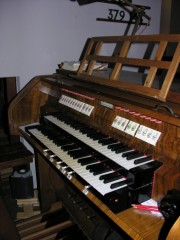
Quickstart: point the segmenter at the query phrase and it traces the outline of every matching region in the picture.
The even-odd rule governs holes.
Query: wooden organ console
[[[47,210],[53,202],[60,200],[89,239],[139,239],[158,239],[159,233],[164,221],[162,217],[133,208],[132,204],[141,203],[151,198],[158,202],[171,189],[180,189],[180,84],[177,78],[180,59],[180,35],[120,36],[97,37],[91,38],[84,53],[80,66],[76,72],[60,69],[52,75],[34,77],[18,94],[9,107],[9,122],[11,134],[23,136],[32,146],[35,152],[40,202],[42,211]],[[117,56],[112,56],[110,52],[119,43],[121,47]],[[95,63],[105,64],[109,67],[102,70],[95,69]],[[172,44],[174,50],[170,61],[165,58]]]

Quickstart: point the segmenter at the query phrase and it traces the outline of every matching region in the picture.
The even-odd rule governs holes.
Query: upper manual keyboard
[[[107,157],[123,167],[128,170],[141,165],[145,164],[145,163],[153,161],[152,156],[147,156],[142,153],[139,152],[134,149],[127,146],[114,139],[113,139],[106,135],[79,122],[75,122],[71,119],[72,120],[63,119],[62,115],[58,116],[48,115],[49,116],[45,116],[45,119],[71,134],[73,136],[80,140],[89,146]]]

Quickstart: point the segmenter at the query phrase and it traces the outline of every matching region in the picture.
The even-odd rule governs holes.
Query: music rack
[[[109,86],[120,89],[124,91],[136,92],[138,94],[165,102],[170,91],[171,86],[179,65],[180,59],[180,35],[167,35],[163,34],[161,35],[152,35],[144,36],[146,35],[136,36],[113,36],[95,37],[91,38],[87,47],[83,58],[81,64],[75,77],[80,79],[84,79],[91,82],[95,81],[99,84]],[[136,72],[144,71],[146,75],[144,83],[134,83],[132,79],[131,82],[124,81],[121,77],[122,71],[128,67],[132,68]],[[101,62],[103,64],[111,64],[111,72],[103,77],[99,76],[98,71],[93,71],[94,66],[97,62]],[[107,45],[115,45],[122,42],[122,46],[117,55],[115,56],[103,54],[104,47]],[[164,60],[170,44],[175,44],[175,49],[174,54],[171,60]],[[161,78],[162,84],[158,88],[155,83],[157,80],[159,71],[165,72],[164,79]],[[153,45],[152,51],[148,59],[145,53],[142,55],[143,50],[145,52],[152,43]],[[139,58],[132,56],[135,45],[139,50],[138,55],[141,55]],[[85,64],[88,65],[84,72]]]

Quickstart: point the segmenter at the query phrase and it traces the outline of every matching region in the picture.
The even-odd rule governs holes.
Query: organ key
[[[139,189],[145,187],[142,185],[147,185],[151,184],[151,173],[145,182],[143,180],[143,175],[147,173],[147,169],[153,169],[150,171],[152,172],[160,166],[159,161],[153,160],[151,156],[145,156],[144,154],[137,151],[98,131],[98,132],[94,129],[88,129],[88,127],[84,125],[79,129],[75,121],[72,120],[67,123],[59,119],[56,114],[55,116],[52,115],[44,116],[44,121],[38,125],[26,127],[27,132],[34,137],[45,146],[48,150],[46,153],[50,152],[59,159],[57,162],[57,168],[61,170],[63,174],[67,173],[66,169],[70,169],[74,176],[81,179],[87,183],[91,190],[96,192],[109,206],[115,213],[130,206],[132,199],[138,199],[140,195]],[[116,205],[117,199],[118,199],[124,203]],[[89,132],[96,133],[94,138]],[[122,199],[126,199],[126,203],[123,202]],[[133,197],[129,197],[132,193]],[[114,148],[116,146],[116,151]]]

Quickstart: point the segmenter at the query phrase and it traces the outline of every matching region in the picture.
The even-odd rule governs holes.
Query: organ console
[[[180,190],[180,103],[178,71],[180,59],[180,35],[121,36],[92,37],[84,52],[79,69],[75,71],[59,69],[53,75],[44,75],[35,77],[22,89],[11,103],[8,110],[10,131],[12,135],[20,135],[29,142],[34,149],[40,200],[42,212],[47,210],[54,201],[61,200],[67,210],[89,239],[158,239],[159,233],[164,221],[162,216],[133,208],[132,204],[140,204],[150,199],[156,202],[160,201],[170,188]],[[117,56],[111,56],[111,50],[116,43],[121,43],[121,48]],[[100,71],[93,69],[96,63],[105,64],[109,67]],[[167,60],[165,56],[173,45],[173,56]]]

